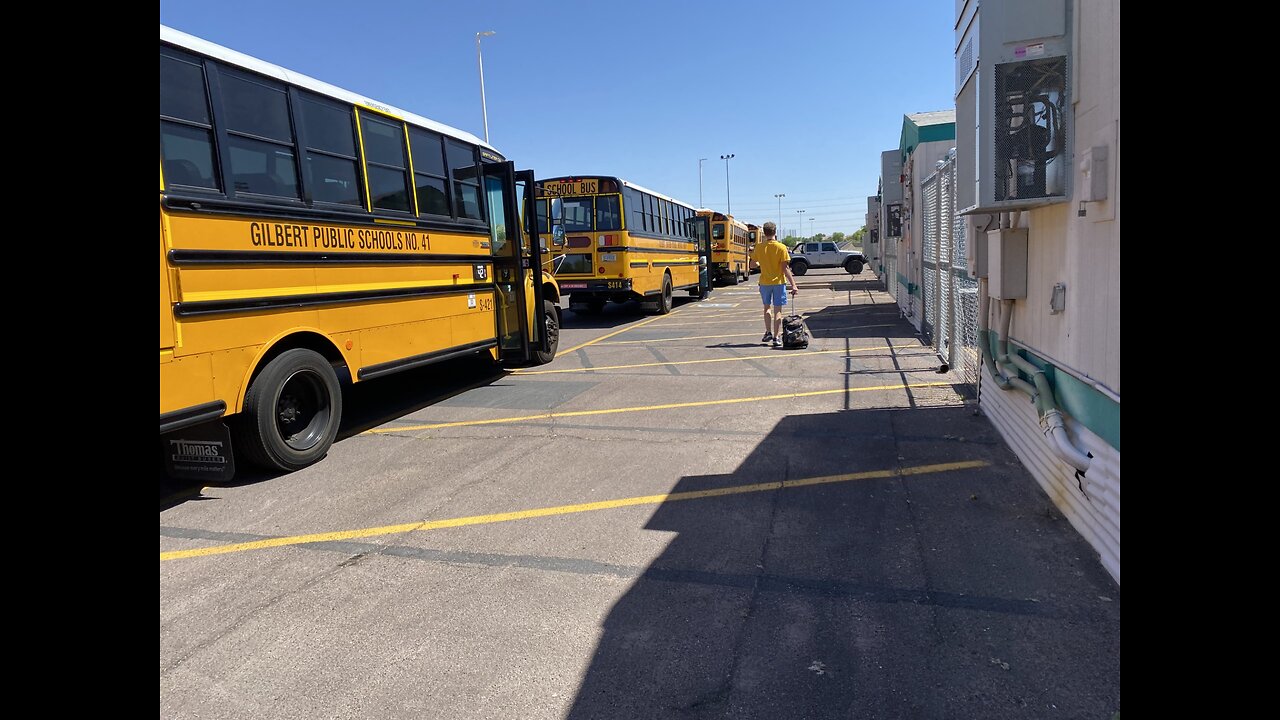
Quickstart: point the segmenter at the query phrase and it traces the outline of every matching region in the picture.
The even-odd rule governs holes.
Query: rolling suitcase
[[[803,349],[809,346],[810,333],[804,318],[797,309],[795,314],[784,317],[782,321],[782,349]]]

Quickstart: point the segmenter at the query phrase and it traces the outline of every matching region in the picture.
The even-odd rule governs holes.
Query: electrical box
[[[996,211],[1027,208],[1068,201],[1070,181],[1072,114],[1068,95],[1071,42],[1067,0],[982,0],[981,5],[971,0],[957,3],[955,58],[956,65],[957,147],[962,156],[968,152],[975,156],[960,163],[962,183],[973,177],[974,192],[963,185],[959,188],[960,212]]]
[[[1090,202],[1106,200],[1107,194],[1108,166],[1107,168],[1108,148],[1104,145],[1091,147],[1083,151],[1080,163],[1080,169],[1082,176],[1082,186],[1077,189],[1076,200]]]
[[[989,275],[988,289],[990,297],[1002,300],[1026,299],[1027,295],[1028,251],[1028,230],[1024,228],[1002,228],[987,232],[987,244]]]
[[[963,218],[965,225],[965,252],[966,268],[968,276],[975,279],[989,277],[988,264],[988,235],[983,229],[984,225],[978,222],[971,215]]]

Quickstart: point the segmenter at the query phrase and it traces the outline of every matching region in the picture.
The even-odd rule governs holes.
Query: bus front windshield
[[[622,229],[621,224],[620,199],[617,195],[601,195],[599,196],[567,197],[563,199],[565,211],[565,232],[617,231]]]

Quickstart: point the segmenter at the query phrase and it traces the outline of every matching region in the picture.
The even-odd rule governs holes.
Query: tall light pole
[[[703,175],[702,170],[702,163],[708,159],[706,158],[699,158],[699,209],[706,207],[703,203],[702,182]]]
[[[778,199],[778,208],[777,223],[779,227],[777,232],[781,232],[781,226],[782,222],[781,217],[781,198],[785,197],[785,193],[780,193],[773,196]]]
[[[803,217],[803,213],[808,212],[802,209],[796,211],[799,215],[800,223],[798,223],[800,226],[797,231],[797,236],[803,232],[802,225]]]
[[[489,142],[489,137],[487,121],[487,111],[484,86],[483,69],[483,65],[480,40],[483,37],[495,35],[496,31],[485,31],[476,33],[477,54],[479,69],[482,104],[482,111],[484,126],[484,137],[486,144]]]
[[[726,166],[726,214],[731,216],[731,207],[729,185],[729,160],[736,156],[733,153],[725,155],[720,155],[721,159],[725,160]]]
[[[809,221],[810,219],[811,231],[811,238],[814,237],[814,222],[815,218],[810,216]]]

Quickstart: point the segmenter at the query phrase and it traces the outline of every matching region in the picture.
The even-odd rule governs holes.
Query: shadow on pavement
[[[963,406],[925,409],[870,410],[786,417],[732,474],[683,478],[646,524],[648,530],[678,533],[663,553],[643,571],[609,613],[569,718],[1111,718],[1120,704],[1120,594],[1094,553],[1061,516],[985,419]],[[981,461],[983,467],[847,480],[841,474],[915,468],[959,461]],[[754,484],[835,476],[836,481],[752,492],[729,491]],[[684,499],[677,494],[719,489],[728,494]]]
[[[472,389],[497,382],[509,374],[485,353],[443,362],[352,385],[343,383],[343,418],[334,444],[368,430],[448,399]],[[202,500],[201,487],[235,487],[254,484],[280,477],[282,473],[260,469],[237,455],[235,478],[229,483],[202,483],[168,478],[161,467],[160,500],[161,512],[186,502]]]

